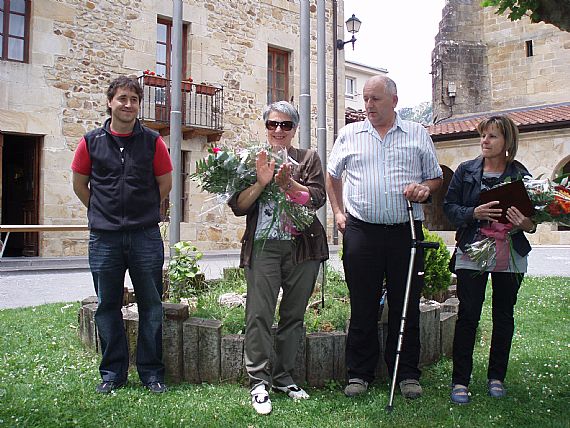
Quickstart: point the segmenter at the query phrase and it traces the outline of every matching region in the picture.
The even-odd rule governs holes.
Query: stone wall
[[[86,211],[72,192],[70,166],[74,151],[81,137],[88,131],[102,124],[106,116],[105,92],[110,81],[119,74],[140,75],[144,69],[154,69],[155,61],[157,16],[172,17],[172,0],[145,1],[139,0],[44,0],[32,2],[31,25],[31,54],[29,64],[0,61],[0,94],[5,101],[0,108],[0,132],[43,136],[41,155],[39,223],[86,223]],[[264,139],[265,131],[260,119],[266,100],[267,49],[271,46],[291,52],[290,63],[290,92],[297,106],[300,88],[299,2],[284,0],[183,0],[183,19],[188,28],[186,71],[198,82],[206,81],[223,85],[225,98],[224,113],[225,131],[219,144],[233,145],[237,142],[259,141]],[[189,182],[186,208],[190,222],[181,224],[181,238],[195,241],[203,250],[237,247],[244,228],[244,219],[236,219],[227,209],[219,215],[199,216],[207,196],[198,192],[193,184]],[[45,234],[40,235],[40,256],[85,255],[87,248],[87,233],[68,234]],[[196,160],[206,155],[208,145],[205,136],[182,141],[182,149],[190,152],[188,163],[193,173]],[[311,2],[311,88],[314,105],[316,101],[316,0]],[[327,96],[328,144],[332,145],[333,99]],[[331,1],[326,1],[327,34],[332,31]],[[332,66],[333,45],[328,43],[326,56],[328,71]],[[343,2],[339,1],[339,30],[343,24]],[[332,76],[327,74],[327,88],[332,87]],[[313,104],[312,125],[316,127],[316,115]],[[316,138],[313,133],[312,147],[316,147]],[[344,102],[340,99],[339,108],[344,109]],[[339,82],[345,73],[340,69]]]
[[[567,83],[570,78],[570,33],[560,30],[552,25],[541,23],[533,24],[526,18],[515,24],[503,16],[497,16],[486,10],[484,17],[485,41],[488,47],[489,71],[491,78],[492,102],[492,110],[500,110],[528,106],[565,102],[569,100]],[[532,41],[534,56],[526,57],[525,41]]]

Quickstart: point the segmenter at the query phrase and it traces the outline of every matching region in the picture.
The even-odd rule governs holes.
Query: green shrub
[[[425,285],[422,293],[425,298],[432,298],[447,290],[451,282],[451,273],[448,268],[450,257],[450,253],[442,238],[437,233],[429,231],[426,227],[423,228],[424,236],[424,241],[437,242],[440,244],[438,250],[432,249],[425,250],[425,267],[424,271],[425,277]]]
[[[197,290],[203,287],[204,283],[204,275],[202,274],[198,265],[198,261],[203,257],[203,253],[199,252],[196,247],[187,241],[180,241],[174,245],[175,253],[171,258],[168,265],[167,274],[167,285],[165,295],[168,300],[178,303],[180,299],[195,296]]]

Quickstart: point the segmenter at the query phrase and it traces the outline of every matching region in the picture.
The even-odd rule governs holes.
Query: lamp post
[[[352,34],[352,38],[345,42],[337,37],[338,30],[337,25],[338,5],[337,0],[333,0],[333,20],[332,24],[333,30],[333,40],[336,44],[336,48],[333,53],[333,125],[333,145],[336,140],[338,132],[338,122],[339,118],[338,105],[338,51],[343,50],[346,43],[352,43],[353,48],[356,41],[354,34],[360,30],[361,22],[354,14],[346,22],[347,31]],[[333,216],[333,244],[338,244],[338,230]],[[341,66],[344,67],[344,62]],[[345,84],[343,81],[343,88]]]
[[[346,41],[341,40],[343,39],[337,39],[336,46],[337,44],[337,49],[341,50],[344,49],[344,45],[348,43],[352,43],[352,47],[354,51],[354,45],[356,41],[355,33],[359,32],[360,27],[362,22],[353,14],[346,22],[347,31],[352,34],[351,40]]]

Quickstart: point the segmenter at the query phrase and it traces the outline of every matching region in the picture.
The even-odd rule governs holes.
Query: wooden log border
[[[222,323],[217,320],[189,317],[187,305],[163,303],[164,312],[163,333],[163,354],[168,382],[175,383],[185,382],[196,384],[206,382],[212,384],[224,382],[247,384],[248,380],[244,365],[244,334],[232,334],[221,336]],[[346,369],[345,356],[346,332],[332,331],[305,334],[296,359],[296,366],[292,374],[296,382],[314,387],[324,387],[331,381],[346,383]],[[421,365],[430,364],[439,360],[442,356],[450,358],[456,317],[454,305],[444,305],[438,306],[431,302],[426,306],[421,308],[423,318],[430,322],[423,322],[421,339],[424,349],[424,360]],[[95,315],[97,308],[97,297],[90,297],[83,300],[78,313],[79,337],[83,345],[88,349],[99,352],[100,348],[95,321]],[[127,306],[123,310],[123,318],[129,346],[129,356],[134,365],[136,356],[136,340],[138,332],[138,314]],[[386,379],[387,373],[384,361],[385,337],[388,326],[379,321],[380,354],[376,375],[378,379]],[[449,306],[449,312],[445,311]]]

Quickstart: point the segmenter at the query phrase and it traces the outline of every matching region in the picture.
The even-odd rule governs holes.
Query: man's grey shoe
[[[344,394],[348,397],[353,397],[362,394],[366,392],[368,388],[368,382],[365,381],[359,378],[350,378],[348,384],[344,390]]]
[[[422,389],[418,380],[412,379],[405,379],[399,383],[402,396],[408,399],[415,399],[421,397],[422,393]]]

